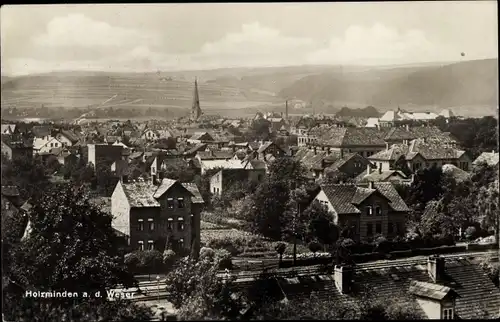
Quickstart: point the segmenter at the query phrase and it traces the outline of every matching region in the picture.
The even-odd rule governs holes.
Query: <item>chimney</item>
[[[330,148],[331,147],[327,147],[327,151],[326,149],[327,155],[330,155],[330,151],[331,153]]]
[[[158,177],[160,182],[163,180],[164,176],[164,172],[163,171],[159,171],[158,173]]]
[[[153,185],[157,185],[158,184],[157,177],[155,174],[153,175],[151,175],[151,179],[152,179],[151,181]]]
[[[445,258],[438,255],[433,255],[428,258],[428,272],[434,283],[436,283],[442,280],[444,276],[445,270]]]
[[[369,181],[368,184],[368,189],[374,189],[374,182],[373,181]]]
[[[383,173],[382,172],[382,163],[379,163],[378,170],[379,174]]]
[[[387,142],[385,142],[386,146],[386,150],[389,150],[389,143]]]
[[[353,268],[350,266],[341,266],[335,265],[334,272],[334,278],[335,284],[338,290],[341,294],[346,294],[350,292],[353,281],[352,282],[353,272]]]
[[[372,170],[372,167],[370,163],[368,163],[367,168],[367,175],[370,175]]]
[[[410,127],[409,125],[410,124],[406,124],[405,127],[408,132]]]
[[[127,184],[128,182],[128,175],[123,175],[121,178],[121,182]]]
[[[341,147],[340,152],[340,158],[343,158],[344,156],[344,151]]]
[[[317,153],[317,147],[315,146],[313,147],[314,155],[318,154]]]

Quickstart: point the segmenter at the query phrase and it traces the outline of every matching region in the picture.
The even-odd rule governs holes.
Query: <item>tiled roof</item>
[[[200,163],[203,168],[208,169],[224,168],[233,169],[240,169],[244,168],[245,162],[239,161],[241,160],[235,160],[231,159],[229,160],[201,160]]]
[[[367,188],[357,187],[357,188],[353,196],[352,197],[351,203],[355,205],[359,205],[360,204],[369,197],[377,190],[375,189],[371,189]]]
[[[420,297],[424,297],[436,300],[442,300],[449,295],[455,293],[451,288],[446,286],[428,282],[414,281],[410,281],[409,293]]]
[[[182,183],[182,185],[195,197],[192,197],[191,201],[196,204],[203,204],[204,202],[204,201],[198,188],[196,184],[194,183]]]
[[[472,162],[474,163],[472,164],[477,165],[483,163],[483,162],[491,166],[495,166],[498,165],[499,161],[499,153],[491,152],[484,152]]]
[[[337,147],[356,146],[385,146],[384,138],[386,131],[381,129],[361,127],[329,127],[322,126],[311,129],[310,134],[318,139],[317,142],[325,145]]]
[[[154,198],[159,198],[171,188],[177,181],[172,179],[164,178],[161,183],[157,190],[156,190],[154,194]]]
[[[392,183],[388,182],[379,182],[374,184],[374,188],[375,188],[390,201],[390,205],[393,210],[403,212],[410,211],[409,207],[406,204],[397,191],[394,187]]]
[[[32,132],[35,136],[36,137],[40,137],[49,136],[51,133],[51,127],[47,126],[33,126],[32,131]]]
[[[63,135],[70,140],[73,144],[79,141],[79,137],[73,132],[68,130],[63,130],[65,129],[61,130],[61,134]]]
[[[351,159],[355,157],[357,155],[362,158],[364,158],[358,155],[360,154],[354,153],[346,153],[341,156],[341,155],[337,153],[333,153],[326,157],[325,160],[327,163],[331,163],[326,167],[334,170],[338,169]]]
[[[232,151],[215,151],[211,150],[213,151],[199,151],[197,152],[197,156],[202,160],[208,160],[225,159],[229,159],[233,157],[234,155]]]
[[[205,132],[195,132],[190,138],[190,140],[198,140],[203,136],[205,135],[209,135],[211,137],[213,136],[209,134],[211,133]]]
[[[194,154],[198,152],[199,151],[204,151],[202,150],[206,149],[207,145],[206,143],[201,143],[203,144],[198,144],[193,147],[192,147],[188,150],[183,153],[187,155],[190,154]]]
[[[269,147],[274,143],[271,142],[267,142],[263,144],[259,147],[257,152],[260,153],[262,153]]]
[[[437,142],[431,142],[425,141],[421,139],[416,139],[411,142],[410,147],[410,152],[417,152],[423,156],[426,160],[445,159],[455,159],[460,157],[466,152],[455,148],[450,146],[446,146],[441,143]]]
[[[402,127],[392,127],[389,131],[384,138],[387,141],[393,141],[410,140],[422,138],[429,138],[433,137],[440,140],[444,142],[449,142],[453,141],[450,136],[443,132],[437,127],[433,126],[421,126],[419,127],[408,127],[410,128]]]
[[[368,159],[372,160],[394,161],[398,160],[401,156],[405,156],[408,153],[409,149],[408,145],[402,144],[393,144],[389,149],[385,149],[381,151],[370,156]]]
[[[352,204],[352,199],[356,192],[357,187],[353,185],[322,185],[321,188],[328,198],[333,207],[338,214],[347,214],[362,213],[359,209]]]
[[[402,172],[397,170],[393,170],[383,171],[379,173],[379,171],[375,170],[374,170],[368,175],[366,171],[362,173],[355,178],[355,182],[363,183],[366,182],[382,182],[390,180],[391,177],[397,177],[403,179],[407,179],[407,176]]]
[[[259,160],[253,159],[248,161],[251,166],[252,169],[266,169],[267,166],[265,162],[261,160]]]
[[[160,205],[158,201],[154,198],[154,194],[157,188],[158,187],[148,182],[134,182],[132,183],[126,183],[122,184],[123,189],[131,207],[159,207]]]
[[[1,186],[1,193],[3,196],[10,197],[16,197],[20,195],[19,192],[18,187],[16,186]]]
[[[433,282],[427,271],[427,260],[423,259],[421,263],[413,263],[401,261],[393,262],[388,261],[384,268],[354,268],[352,293],[340,294],[335,285],[333,274],[320,273],[292,278],[276,277],[287,298],[294,300],[307,300],[313,292],[320,298],[343,302],[356,302],[367,295],[377,298],[397,299],[401,304],[415,307],[419,312],[425,316],[424,312],[416,302],[416,297],[411,295],[414,291],[419,292],[413,285],[428,286]],[[455,305],[455,316],[461,319],[483,318],[481,308],[492,317],[497,316],[500,305],[500,291],[491,281],[479,266],[466,259],[445,258],[445,275],[447,280],[438,283],[442,286],[428,287],[439,289],[442,293],[449,289],[457,295]]]

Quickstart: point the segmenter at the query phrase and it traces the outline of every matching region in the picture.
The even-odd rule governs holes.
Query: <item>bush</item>
[[[469,226],[465,231],[465,235],[466,239],[470,241],[470,240],[474,240],[477,236],[477,231],[475,227],[473,226]]]
[[[163,254],[163,263],[167,269],[171,269],[173,266],[177,258],[177,254],[172,250],[170,249],[166,249]]]
[[[318,252],[318,251],[322,250],[322,247],[320,243],[316,241],[311,241],[308,245],[309,250],[314,253]]]
[[[140,266],[140,262],[139,258],[135,252],[131,253],[129,253],[124,256],[124,262],[130,272],[136,272],[139,266]]]
[[[223,249],[219,249],[215,251],[215,257],[219,263],[219,269],[232,269],[232,257],[230,253],[227,250]]]

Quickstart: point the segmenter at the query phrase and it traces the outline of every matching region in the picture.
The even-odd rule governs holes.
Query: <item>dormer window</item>
[[[442,314],[442,318],[446,320],[450,319],[454,319],[454,312],[453,308],[444,308]]]
[[[178,208],[184,208],[184,199],[182,198],[178,198]]]
[[[173,198],[168,198],[167,201],[167,208],[172,209],[174,208],[174,202]]]

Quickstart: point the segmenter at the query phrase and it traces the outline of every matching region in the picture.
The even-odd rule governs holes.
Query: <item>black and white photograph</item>
[[[1,222],[2,322],[331,320],[500,320],[500,269],[498,5],[497,1],[370,1],[366,2],[298,2],[91,4],[11,4],[0,7],[1,61]]]

